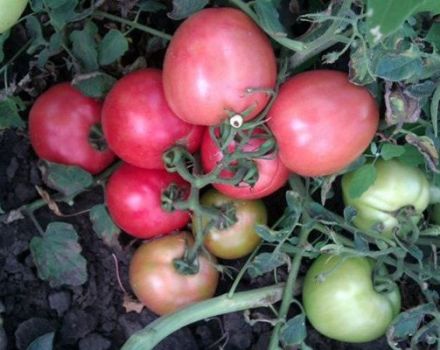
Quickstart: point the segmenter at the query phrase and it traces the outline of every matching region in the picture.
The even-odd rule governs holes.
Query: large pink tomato
[[[101,103],[92,98],[87,97],[68,83],[60,83],[52,87],[37,98],[29,113],[29,130],[30,140],[34,150],[39,157],[49,161],[67,165],[76,165],[93,174],[101,172],[115,159],[114,154],[105,146],[102,150],[98,144],[92,144],[94,128],[99,132],[101,120]]]
[[[230,8],[209,8],[192,15],[179,27],[172,39],[166,53],[163,70],[165,96],[173,111],[182,119],[190,123],[200,125],[216,125],[228,118],[229,113],[238,114],[251,110],[245,119],[250,119],[256,116],[268,102],[269,95],[261,90],[274,88],[276,81],[276,60],[269,40],[257,25],[241,11]]]
[[[303,176],[323,176],[339,172],[356,159],[368,146],[372,140],[378,127],[379,115],[378,107],[374,99],[366,88],[355,85],[349,82],[347,74],[341,72],[328,70],[316,70],[299,74],[287,80],[281,87],[278,95],[269,113],[269,125],[277,141],[281,160],[291,171]]]
[[[289,173],[287,169],[280,160],[277,153],[265,156],[264,158],[253,159],[258,171],[258,180],[252,187],[246,183],[241,183],[236,186],[225,184],[217,183],[213,185],[218,191],[230,197],[238,199],[255,199],[267,196],[279,189],[286,183]],[[224,157],[224,154],[212,139],[209,130],[206,130],[203,139],[201,149],[201,157],[203,169],[207,172],[211,172]],[[260,147],[265,140],[261,138],[251,138],[247,144],[243,147],[243,151],[248,152],[256,151]],[[220,173],[220,177],[226,179],[231,178],[234,174],[230,171],[225,169]],[[227,152],[233,152],[237,146],[234,140],[229,145]]]
[[[199,147],[203,131],[203,127],[191,125],[181,120],[171,111],[164,97],[161,71],[156,69],[144,69],[129,74],[118,81],[106,97],[103,107],[102,123],[104,132],[110,147],[117,155],[125,161],[138,167],[154,169],[163,168],[162,154],[171,147],[178,144],[187,147],[190,152],[196,151]]]
[[[138,238],[149,238],[164,234],[168,234],[175,230],[179,229],[186,225],[190,218],[188,212],[184,211],[177,211],[169,212],[164,210],[161,205],[161,196],[163,192],[170,185],[174,183],[184,190],[189,190],[189,185],[178,174],[171,174],[164,170],[160,169],[149,169],[139,168],[125,163],[113,173],[108,182],[106,188],[106,199],[109,211],[111,216],[117,225],[126,232]]]

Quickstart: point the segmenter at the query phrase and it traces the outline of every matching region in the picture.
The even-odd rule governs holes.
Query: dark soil
[[[39,279],[28,246],[32,237],[39,234],[31,220],[25,218],[9,223],[0,222],[0,311],[6,336],[0,331],[0,350],[25,349],[36,337],[55,330],[55,349],[101,350],[118,349],[131,334],[150,323],[156,316],[145,309],[140,313],[126,311],[123,306],[123,293],[117,281],[114,255],[118,263],[120,276],[125,289],[129,290],[127,275],[127,266],[135,245],[126,237],[121,237],[122,250],[111,250],[94,234],[87,215],[78,215],[70,217],[57,217],[45,207],[36,212],[37,219],[44,228],[51,221],[71,222],[79,234],[83,253],[88,262],[88,281],[80,287],[69,287],[51,288],[48,283]],[[234,313],[199,322],[177,332],[162,342],[156,349],[168,350],[224,349],[233,350],[244,349],[265,350],[271,333],[271,325],[260,322],[253,326],[246,323],[242,313]],[[25,135],[10,130],[0,133],[0,201],[2,209],[6,212],[38,198],[34,185],[42,185],[34,154]],[[388,349],[385,340],[358,346],[329,341],[310,329],[307,343],[314,349],[325,350]],[[73,207],[62,207],[63,213],[79,212],[103,201],[103,196],[99,189],[80,196]],[[242,285],[243,289],[265,285],[271,282],[271,275],[252,281],[246,276]],[[220,284],[218,295],[228,290],[231,282],[225,275]],[[239,269],[242,261],[232,262],[234,269]],[[277,206],[271,205],[273,211]]]

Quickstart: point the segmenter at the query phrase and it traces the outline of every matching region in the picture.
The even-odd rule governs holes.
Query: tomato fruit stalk
[[[374,288],[372,277],[373,269],[372,261],[365,258],[354,257],[348,258],[331,255],[321,255],[313,263],[306,274],[303,289],[303,303],[307,317],[311,323],[320,333],[335,340],[356,343],[372,341],[383,335],[393,319],[400,312],[401,297],[398,287],[394,283],[394,288],[387,292],[379,293]]]
[[[405,207],[410,206],[414,208],[414,215],[410,218],[415,224],[419,220],[423,212],[427,207],[429,203],[429,184],[424,173],[420,170],[414,167],[405,164],[397,160],[379,160],[374,163],[377,175],[375,182],[360,196],[356,198],[352,198],[349,194],[356,171],[345,174],[342,178],[342,190],[344,202],[346,206],[353,207],[357,212],[353,222],[359,228],[365,230],[371,230],[379,224],[382,233],[390,237],[395,230],[400,229],[399,222],[397,217],[400,210]]]

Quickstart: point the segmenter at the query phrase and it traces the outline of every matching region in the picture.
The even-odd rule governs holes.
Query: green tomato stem
[[[122,350],[152,350],[162,340],[170,334],[183,327],[194,322],[207,318],[223,314],[260,307],[266,307],[280,300],[284,286],[283,284],[279,284],[250,291],[235,293],[231,298],[226,294],[188,306],[172,314],[163,316],[157,319],[141,330],[133,334],[122,347]]]
[[[268,350],[275,350],[279,349],[279,338],[280,330],[286,321],[287,314],[291,303],[292,302],[295,288],[295,284],[297,280],[299,269],[303,256],[307,248],[306,247],[307,239],[313,228],[308,225],[303,225],[300,232],[299,236],[298,247],[302,247],[302,251],[293,257],[291,266],[284,290],[281,305],[279,310],[278,319],[273,331],[271,337],[269,345]],[[309,220],[306,216],[305,221]]]
[[[127,20],[118,16],[113,15],[102,11],[94,11],[93,15],[96,17],[100,17],[104,18],[123,24],[127,25],[147,33],[156,36],[165,40],[170,41],[172,37],[171,35],[167,34],[155,29],[138,23],[133,21]]]

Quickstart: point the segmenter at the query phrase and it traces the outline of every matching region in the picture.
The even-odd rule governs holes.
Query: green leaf
[[[404,146],[405,152],[398,159],[407,165],[411,166],[416,167],[425,163],[423,155],[417,150],[417,148],[409,144],[405,144]]]
[[[98,30],[95,24],[91,22],[87,22],[83,30],[81,31],[77,30],[72,32],[70,36],[70,39],[72,43],[72,51],[75,57],[81,65],[84,71],[89,72],[93,71],[98,69],[98,56],[97,47],[95,39]]]
[[[176,20],[180,20],[184,19],[197,12],[204,8],[209,2],[209,0],[173,0],[173,7],[172,11],[167,14],[170,19]]]
[[[376,180],[377,174],[376,170],[373,164],[369,163],[362,166],[353,173],[352,174],[350,185],[348,189],[348,194],[352,199],[357,198],[361,196]]]
[[[46,231],[42,237],[33,237],[30,243],[30,249],[40,278],[49,282],[52,287],[57,287],[63,285],[79,286],[86,282],[87,278],[86,260],[81,254],[81,247],[78,243],[78,236],[72,225],[61,222],[52,222],[47,227]]]
[[[423,304],[416,307],[408,310],[399,314],[393,321],[390,327],[387,332],[387,336],[388,340],[396,341],[402,339],[404,339],[415,334],[424,318],[432,313],[437,313],[438,311],[434,304],[429,303],[427,304]]]
[[[93,178],[91,174],[79,167],[75,166],[68,166],[45,161],[43,168],[42,166],[43,179],[48,186],[62,193],[67,196],[71,196],[77,193],[92,185],[93,181]]]
[[[20,118],[19,112],[24,110],[24,106],[23,103],[19,97],[7,97],[6,99],[0,102],[0,130],[10,128],[24,128],[26,123]]]
[[[423,62],[419,53],[415,50],[409,50],[393,53],[384,53],[377,57],[372,66],[372,70],[375,75],[386,80],[395,82],[416,79],[416,81],[423,71]]]
[[[48,12],[52,26],[58,30],[64,29],[65,25],[75,20],[78,15],[75,11],[78,4],[78,0],[44,0],[45,3],[49,10]]]
[[[28,346],[26,350],[52,350],[53,348],[53,344],[55,332],[50,332],[38,337]]]
[[[100,65],[107,65],[112,63],[121,57],[128,49],[128,42],[124,35],[118,30],[112,29],[104,36],[98,47],[98,53],[99,61]]]
[[[104,204],[100,204],[93,207],[90,211],[90,219],[92,223],[95,232],[99,238],[103,240],[106,245],[114,247],[119,247],[118,237],[120,233],[120,229],[115,225],[108,213]]]
[[[140,1],[137,5],[139,9],[139,10],[147,12],[153,12],[151,13],[157,12],[161,10],[165,10],[167,8],[165,4],[158,2],[160,1],[152,0],[142,0],[144,1]]]
[[[280,333],[280,339],[286,346],[290,346],[299,345],[304,341],[307,335],[305,318],[305,314],[301,314],[294,317],[287,321],[285,325],[281,328]]]
[[[290,230],[278,230],[280,231],[270,229],[270,228],[265,225],[257,225],[255,230],[256,232],[264,241],[269,242],[278,242],[282,241],[290,234]]]
[[[440,13],[440,1],[436,0],[368,0],[367,5],[367,12],[369,15],[367,18],[367,24],[369,29],[368,38],[371,43],[377,43],[390,34],[394,32],[402,26],[405,20],[406,20],[411,16],[419,12],[429,11],[435,14]]]
[[[255,0],[255,11],[259,19],[259,23],[264,29],[267,32],[275,34],[282,34],[286,35],[286,31],[279,19],[279,15],[276,7],[279,1],[265,0]]]
[[[425,40],[431,44],[437,51],[437,52],[440,51],[440,23],[438,22],[434,22],[431,26],[431,27],[426,36],[425,35]]]
[[[4,49],[3,49],[5,41],[9,38],[10,34],[10,31],[3,32],[5,33],[0,34],[0,64],[4,59]]]
[[[385,160],[390,160],[390,159],[402,156],[405,152],[405,147],[400,145],[396,145],[391,143],[384,143],[381,149],[381,157]]]
[[[101,72],[95,72],[93,73],[77,77],[72,81],[72,85],[78,88],[84,95],[89,96],[95,98],[104,98],[112,87],[116,81],[116,79],[109,75],[105,73]]]
[[[268,272],[272,271],[278,267],[285,264],[289,259],[287,255],[282,253],[278,251],[275,251],[271,253],[262,253],[256,256],[253,261],[249,264],[248,271],[249,275],[253,278],[260,276]]]
[[[26,27],[29,34],[32,39],[32,42],[30,46],[27,50],[27,54],[32,54],[36,52],[39,48],[46,46],[47,46],[47,42],[43,36],[41,24],[37,17],[33,16],[31,16],[26,18]]]

